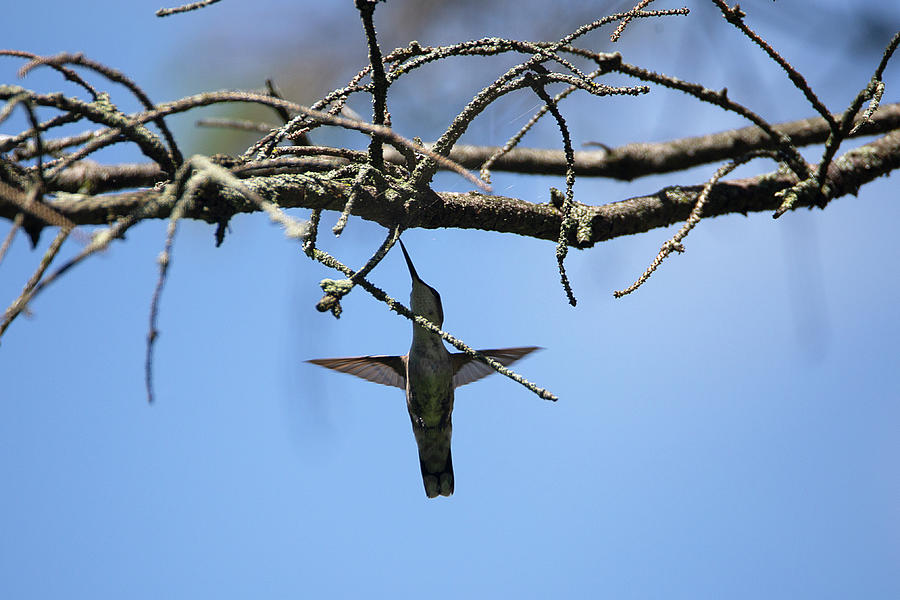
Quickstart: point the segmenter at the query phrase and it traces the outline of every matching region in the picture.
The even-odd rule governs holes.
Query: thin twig
[[[193,191],[198,187],[201,180],[197,177],[197,181],[189,180],[185,187],[185,195],[176,201],[172,211],[167,229],[165,245],[158,258],[159,274],[151,300],[149,319],[149,327],[147,337],[145,355],[145,386],[148,404],[152,404],[155,398],[153,387],[153,352],[159,333],[157,325],[161,296],[168,274],[168,270],[171,263],[171,253],[177,228],[177,222],[182,217],[185,206],[189,200]]]
[[[61,65],[51,64],[49,66],[63,75],[65,79],[74,83],[85,89],[95,101],[99,96],[99,92],[75,71]],[[23,58],[27,58],[32,61],[42,58],[40,56],[32,53],[16,50],[0,50],[0,56],[13,56]],[[27,70],[19,70],[18,77],[23,77],[27,74]]]
[[[369,60],[372,71],[373,123],[377,125],[384,125],[387,114],[386,101],[388,86],[381,54],[377,41],[373,18],[377,0],[356,0],[355,4],[360,13],[363,22],[368,49]],[[372,167],[381,170],[383,166],[383,154],[382,141],[378,135],[373,135],[369,147],[369,156]]]
[[[783,69],[796,88],[802,92],[815,110],[828,121],[832,129],[837,129],[837,124],[832,118],[830,112],[819,99],[801,74],[773,48],[755,32],[746,25],[743,20],[746,15],[737,4],[734,8],[728,6],[725,0],[712,0],[721,11],[726,20],[736,28],[755,44],[765,51],[770,58]]]
[[[351,192],[338,221],[334,226],[332,230],[335,236],[339,237],[343,231],[347,223],[354,204],[367,177],[370,171],[373,167],[369,165],[365,165],[359,171],[353,182]]]
[[[673,251],[680,253],[684,252],[683,240],[701,220],[703,211],[714,185],[726,175],[741,165],[753,159],[763,156],[777,158],[774,152],[768,151],[758,151],[735,160],[719,168],[703,187],[687,220],[677,233],[663,244],[659,252],[651,264],[635,283],[624,289],[613,293],[614,297],[620,298],[633,292],[646,282],[653,273]]]
[[[24,220],[24,214],[20,212],[15,216],[11,227],[0,248],[0,262],[1,264],[14,239]]]
[[[278,126],[269,123],[238,119],[220,118],[205,118],[196,120],[195,125],[199,127],[213,127],[255,132],[264,133],[268,133],[278,128]]]
[[[165,8],[157,10],[155,14],[158,17],[165,17],[174,14],[187,12],[199,9],[219,2],[221,0],[202,0],[200,1],[171,8]]]
[[[526,78],[531,81],[531,87],[543,102],[556,121],[562,137],[566,160],[566,191],[561,208],[562,218],[556,250],[557,262],[561,283],[571,306],[576,306],[577,302],[565,269],[564,261],[568,251],[568,240],[572,229],[576,222],[572,219],[573,199],[573,189],[575,180],[574,167],[574,152],[571,142],[571,138],[564,118],[558,108],[555,101],[549,95],[538,80],[529,73],[526,73]],[[539,64],[538,69],[543,69]]]
[[[504,156],[509,154],[519,143],[525,135],[549,110],[549,103],[545,103],[519,131],[506,142],[506,144],[494,152],[480,167],[480,176],[485,181],[490,182],[490,171],[494,164]],[[564,90],[553,97],[551,102],[555,105],[579,88],[575,85],[571,85]],[[601,68],[588,74],[587,77],[593,79],[604,72]],[[566,161],[566,170],[570,165]]]
[[[632,19],[630,15],[622,19],[622,20],[611,36],[609,40],[616,43],[621,36],[625,29]],[[634,12],[640,11],[654,0],[642,0],[631,10]]]
[[[58,253],[63,243],[71,231],[71,229],[65,227],[61,228],[43,256],[38,267],[24,287],[22,292],[5,311],[3,319],[0,323],[0,336],[1,338],[14,319],[25,309],[35,293],[38,284],[44,273]]]

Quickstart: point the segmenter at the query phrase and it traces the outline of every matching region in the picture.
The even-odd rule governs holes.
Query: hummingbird
[[[425,492],[428,498],[453,495],[454,489],[454,477],[451,454],[452,416],[455,388],[478,380],[494,372],[491,367],[472,358],[465,353],[448,351],[439,335],[413,322],[413,335],[409,353],[403,356],[374,355],[342,358],[314,359],[307,362],[356,376],[375,383],[398,387],[405,390],[408,410],[417,447]],[[444,316],[439,292],[420,279],[402,241],[399,242],[412,280],[410,307],[413,313],[425,318],[438,327],[442,326]],[[539,348],[530,346],[499,349],[486,349],[479,352],[507,366]]]

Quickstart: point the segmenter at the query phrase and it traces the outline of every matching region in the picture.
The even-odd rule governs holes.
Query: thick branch
[[[575,152],[575,173],[579,176],[598,176],[629,181],[643,176],[681,171],[699,165],[724,161],[758,150],[776,148],[770,137],[758,127],[751,126],[723,132],[656,143],[634,143],[607,150]],[[491,170],[544,175],[566,175],[566,159],[563,149],[544,149],[516,148],[497,159]],[[773,127],[778,132],[788,135],[795,146],[802,147],[826,142],[830,133],[828,123],[820,117],[784,123]],[[872,118],[872,122],[862,125],[854,136],[882,134],[900,128],[900,102],[881,106]],[[455,162],[469,169],[478,169],[500,148],[494,147],[456,145],[448,157]],[[386,158],[392,162],[402,163],[403,159],[396,151],[387,150]],[[835,114],[833,118],[840,119],[841,115]]]
[[[518,199],[474,193],[438,193],[429,191],[408,207],[391,195],[377,194],[372,189],[362,188],[354,206],[353,214],[389,227],[399,222],[408,228],[465,228],[517,234],[547,240],[557,240],[562,214],[553,204],[534,204]],[[639,233],[686,220],[703,186],[678,187],[672,186],[650,195],[597,206],[574,203],[576,223],[569,241],[570,245],[583,248],[619,236]],[[900,167],[900,130],[846,153],[828,171],[828,195],[817,203],[822,206],[832,199],[857,191],[865,183]],[[244,179],[246,185],[262,197],[285,208],[300,207],[341,211],[352,190],[351,182],[333,182],[310,175],[283,175]],[[780,203],[775,193],[797,182],[790,174],[776,172],[749,178],[722,182],[716,185],[704,209],[704,216],[776,210]],[[75,224],[102,224],[128,215],[152,200],[159,200],[164,192],[153,189],[107,196],[64,195],[48,204]],[[186,212],[185,217],[219,222],[236,212],[253,212],[259,209],[236,192],[209,186]],[[20,208],[0,197],[0,217],[12,220]],[[167,218],[172,208],[171,203],[160,203],[147,218]],[[793,208],[811,205],[810,200],[801,200]]]

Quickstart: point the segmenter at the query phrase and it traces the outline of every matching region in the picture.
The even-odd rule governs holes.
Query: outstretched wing
[[[341,372],[350,374],[372,382],[389,386],[394,386],[402,389],[406,389],[406,380],[405,367],[403,363],[403,357],[397,356],[361,356],[354,357],[323,359],[313,359],[306,362],[318,365]]]
[[[464,353],[452,353],[451,358],[454,369],[454,373],[452,382],[454,388],[476,381],[495,372],[491,367],[479,361],[473,359]],[[516,347],[512,348],[478,350],[483,354],[497,361],[503,365],[508,366],[530,353],[541,348],[539,347]]]

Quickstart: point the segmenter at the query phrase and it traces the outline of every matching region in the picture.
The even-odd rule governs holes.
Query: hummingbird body
[[[440,336],[414,323],[412,343],[406,361],[406,387],[407,405],[419,453],[421,471],[427,497],[450,496],[455,490],[450,447],[452,431],[452,414],[454,398],[452,359]],[[438,327],[442,326],[443,317],[439,294],[418,278],[404,247],[401,246],[413,279],[410,303],[413,312],[427,318]]]
[[[426,494],[429,498],[451,495],[455,489],[451,454],[452,416],[455,388],[491,374],[494,370],[463,353],[448,353],[441,336],[413,322],[413,338],[409,353],[404,356],[369,356],[333,359],[315,359],[308,362],[354,375],[378,383],[404,388],[406,392],[407,406],[419,455],[421,471]],[[401,240],[401,246],[412,280],[410,307],[414,313],[427,319],[439,328],[443,322],[443,312],[439,293],[420,279]],[[538,348],[534,346],[480,351],[504,365],[508,365]]]

